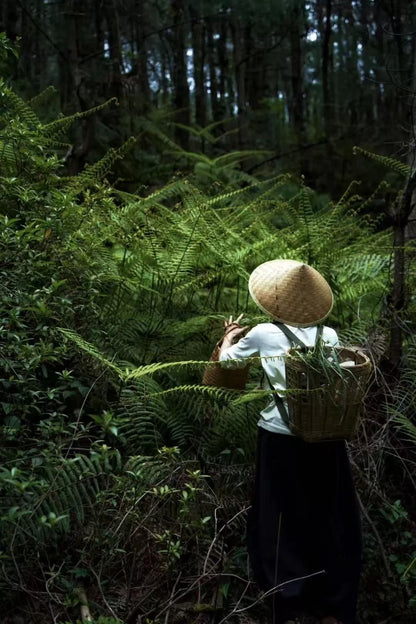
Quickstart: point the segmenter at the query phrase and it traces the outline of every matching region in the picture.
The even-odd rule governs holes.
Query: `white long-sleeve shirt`
[[[243,364],[244,359],[252,357],[260,357],[263,368],[273,386],[277,391],[286,390],[285,367],[284,356],[292,345],[286,336],[277,326],[270,322],[266,322],[256,326],[235,344],[221,351],[220,358],[223,366],[233,368]],[[274,399],[261,411],[258,425],[272,432],[293,435],[284,422],[277,408]],[[286,325],[306,346],[315,346],[317,331],[317,326],[307,327],[295,327]],[[331,327],[323,326],[322,337],[324,342],[331,346],[339,346],[337,333]]]

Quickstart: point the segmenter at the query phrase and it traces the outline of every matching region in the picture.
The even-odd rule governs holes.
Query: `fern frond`
[[[85,111],[77,112],[71,115],[59,118],[50,123],[41,126],[41,132],[45,138],[50,138],[55,140],[63,136],[72,124],[77,120],[84,119],[91,115],[92,115],[113,104],[117,104],[118,103],[116,98],[112,98],[103,103]]]
[[[122,424],[119,428],[119,434],[130,453],[136,454],[145,451],[153,451],[163,444],[167,429],[166,418],[170,410],[160,395],[162,388],[153,378],[144,377],[137,381],[124,387],[121,392],[119,401],[115,411],[116,415],[121,419]]]
[[[133,147],[137,140],[137,137],[130,137],[122,146],[116,149],[114,148],[110,148],[102,159],[92,165],[86,166],[84,170],[79,174],[68,180],[67,184],[67,188],[72,189],[79,189],[86,186],[95,184],[102,181],[107,173],[112,169],[115,162],[123,158],[128,151]]]
[[[414,443],[416,443],[416,426],[407,415],[404,414],[397,410],[389,410],[390,414],[394,415],[394,420],[400,427],[408,439]]]
[[[407,177],[411,172],[411,167],[405,163],[389,157],[371,152],[363,149],[357,146],[355,146],[352,153],[362,155],[383,165],[388,169],[396,172],[405,177]]]
[[[5,85],[4,81],[0,78],[0,107],[7,111],[17,116],[19,116],[22,122],[29,126],[36,127],[40,125],[40,121],[35,113],[29,105],[12,90]]]
[[[142,491],[146,491],[147,488],[152,488],[156,486],[171,474],[172,468],[170,464],[163,460],[160,454],[156,456],[148,455],[141,455],[137,454],[129,457],[124,467],[125,474],[130,475],[134,478],[135,482],[139,482],[142,487]]]
[[[93,345],[82,338],[79,334],[74,331],[67,328],[57,328],[64,336],[75,344],[79,348],[91,356],[99,361],[107,367],[113,370],[121,377],[123,376],[123,372],[121,368],[108,359]]]
[[[0,169],[4,175],[10,174],[11,175],[15,174],[18,161],[17,158],[15,145],[10,141],[3,141],[0,136]]]
[[[239,392],[231,389],[197,384],[185,384],[157,392],[152,396],[161,397],[178,393],[181,395],[189,394],[204,395],[207,397],[217,400],[222,400],[227,397],[234,396]]]
[[[268,150],[240,150],[238,151],[230,152],[226,154],[223,154],[217,157],[212,161],[214,165],[222,167],[227,167],[232,166],[245,160],[250,158],[254,158],[258,156],[268,156],[273,153]]]
[[[33,108],[42,105],[51,100],[53,96],[57,95],[59,93],[57,89],[52,85],[50,85],[34,97],[28,100],[28,105]]]
[[[361,185],[361,182],[357,180],[352,180],[345,191],[337,202],[336,207],[339,208],[346,205],[347,203],[351,201],[351,197],[354,197],[354,199],[360,197],[357,195],[352,195],[352,192],[355,187]]]
[[[58,464],[47,463],[36,468],[35,474],[38,478],[25,495],[23,501],[20,494],[13,496],[12,492],[3,498],[2,505],[3,509],[18,507],[23,504],[26,511],[21,517],[15,528],[15,536],[18,543],[22,540],[27,541],[27,536],[42,542],[51,539],[50,532],[52,527],[57,535],[70,532],[77,526],[81,526],[87,518],[91,518],[95,513],[97,498],[108,485],[106,481],[114,479],[113,475],[121,470],[121,459],[118,451],[111,451],[105,455],[91,454],[91,456],[79,455],[69,459],[61,459]]]
[[[146,119],[140,119],[139,126],[142,131],[160,140],[160,142],[174,152],[180,153],[183,149],[169,137],[154,123]]]

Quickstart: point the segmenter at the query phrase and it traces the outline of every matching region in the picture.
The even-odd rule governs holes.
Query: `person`
[[[361,535],[359,511],[345,441],[306,442],[292,434],[275,401],[271,401],[260,413],[254,493],[247,523],[247,539],[250,562],[256,581],[262,589],[272,596],[273,624],[303,621],[295,618],[313,617],[322,624],[356,624],[357,597],[361,563]],[[249,292],[256,305],[272,319],[268,322],[260,323],[249,331],[240,325],[241,315],[233,323],[232,316],[225,324],[227,331],[219,356],[221,366],[238,367],[248,358],[259,356],[268,382],[285,397],[285,354],[292,345],[276,321],[284,324],[307,346],[314,346],[319,326],[329,314],[333,305],[332,291],[324,277],[309,265],[293,260],[278,259],[260,264],[249,278]],[[323,325],[322,338],[325,343],[335,346],[339,344],[335,330]]]

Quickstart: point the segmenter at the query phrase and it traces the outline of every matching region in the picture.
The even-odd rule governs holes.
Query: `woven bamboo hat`
[[[323,321],[329,314],[333,305],[333,297],[331,289],[324,277],[309,265],[293,260],[277,259],[260,264],[252,273],[249,280],[249,291],[252,298],[259,308],[274,319],[293,326],[311,326]]]

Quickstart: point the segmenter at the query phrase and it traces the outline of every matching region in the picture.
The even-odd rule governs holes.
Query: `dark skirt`
[[[361,533],[359,512],[345,443],[341,441],[307,443],[296,437],[269,432],[259,427],[256,480],[253,502],[248,518],[248,550],[255,578],[262,589],[279,588],[273,594],[274,623],[279,624],[298,612],[319,616],[332,615],[346,624],[356,624],[357,592],[361,566]]]

